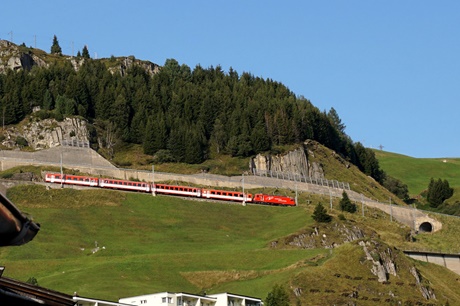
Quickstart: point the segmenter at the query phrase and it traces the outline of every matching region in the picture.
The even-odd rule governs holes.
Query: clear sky
[[[416,157],[460,157],[459,122],[460,106],[460,1],[392,0],[335,0],[321,1],[299,0],[274,1],[238,0],[173,0],[169,1],[143,0],[120,1],[116,0],[3,0],[0,7],[0,38],[49,51],[55,34],[65,55],[74,55],[86,45],[93,58],[133,55],[137,58],[163,65],[166,59],[172,58],[193,68],[198,64],[206,68],[219,65],[226,71],[231,67],[239,73],[245,71],[262,78],[269,78],[284,84],[297,95],[308,99],[321,110],[335,109],[346,126],[345,132],[356,142],[360,142],[369,147]]]

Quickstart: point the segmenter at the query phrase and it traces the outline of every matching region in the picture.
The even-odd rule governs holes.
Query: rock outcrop
[[[311,177],[316,179],[320,179],[324,178],[324,172],[320,164],[309,160],[308,156],[313,153],[308,150],[308,146],[310,145],[310,141],[306,141],[302,146],[292,151],[282,154],[273,155],[267,154],[265,155],[259,154],[250,160],[250,170],[254,173],[267,173],[271,172],[276,173],[286,173],[298,175],[305,177]]]
[[[35,66],[42,67],[48,67],[51,62],[56,59],[50,56],[46,53],[40,50],[23,46],[19,46],[6,40],[0,40],[0,73],[6,73],[7,70],[13,70],[15,71],[23,69],[28,70]],[[108,63],[108,69],[112,74],[119,73],[123,76],[126,75],[128,70],[134,66],[138,66],[145,70],[150,76],[152,76],[160,71],[160,66],[149,61],[138,60],[133,56],[129,56],[127,57],[115,57],[99,59],[94,59]],[[86,60],[85,58],[63,55],[62,59],[70,62],[75,71],[79,70]]]
[[[19,145],[18,144],[17,138],[24,138],[27,142],[28,146],[36,150],[51,148],[61,145],[63,141],[70,142],[89,143],[89,135],[86,121],[78,118],[66,118],[62,121],[57,121],[54,119],[47,119],[39,121],[32,120],[24,124],[21,128],[13,127],[7,129],[4,133],[4,140],[1,144],[7,147],[12,148]]]
[[[29,51],[24,47],[25,50],[21,50],[18,46],[8,41],[4,40],[0,40],[0,73],[4,73],[8,70],[18,70],[22,69],[29,70],[34,66],[43,67],[48,67],[48,64],[41,58],[35,54]]]
[[[368,242],[360,241],[359,244],[363,249],[367,260],[371,262],[372,264],[371,272],[378,277],[378,282],[384,282],[388,281],[390,274],[396,277],[396,268],[395,261],[393,257],[393,253],[389,247],[388,247],[382,251],[377,248],[374,242]]]
[[[158,65],[148,61],[144,61],[138,60],[133,56],[128,56],[130,57],[118,58],[120,65],[114,68],[109,68],[109,70],[113,73],[118,70],[122,76],[126,75],[127,71],[131,68],[136,65],[141,67],[143,69],[151,76],[159,72],[160,68]]]

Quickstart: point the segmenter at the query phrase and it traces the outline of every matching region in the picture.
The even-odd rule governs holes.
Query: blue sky
[[[378,148],[382,145],[384,150],[416,157],[460,157],[459,125],[460,103],[460,1],[389,0],[383,1],[356,0],[316,1],[302,0],[288,1],[222,0],[172,1],[138,0],[129,1],[89,0],[72,1],[64,0],[4,0],[0,12],[0,39],[5,39],[50,51],[53,35],[57,36],[64,53],[69,55],[76,54],[86,44],[92,57],[131,56],[163,65],[169,57],[193,68],[198,64],[204,67],[220,65],[226,72],[231,67],[240,73],[244,71],[283,83],[298,96],[302,95],[321,110],[335,109],[346,126],[346,133],[356,142],[361,142],[367,147]]]

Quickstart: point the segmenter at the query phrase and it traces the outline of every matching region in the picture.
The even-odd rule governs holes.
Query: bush
[[[285,288],[281,285],[275,285],[272,289],[268,294],[265,300],[265,305],[268,306],[289,306],[290,302],[288,293]]]
[[[19,135],[16,139],[16,144],[21,147],[25,147],[28,146],[28,143],[26,139],[20,136]]]
[[[36,278],[34,277],[30,277],[26,282],[26,283],[36,286],[38,286],[38,282]]]
[[[40,119],[40,120],[44,120],[50,118],[51,116],[50,112],[46,110],[39,110],[41,111],[37,111],[34,115]]]
[[[158,163],[162,163],[175,162],[175,160],[170,150],[159,150],[155,155],[155,161]]]

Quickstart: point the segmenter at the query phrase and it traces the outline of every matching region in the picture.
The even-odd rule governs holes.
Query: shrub
[[[268,294],[265,300],[265,305],[268,306],[289,306],[290,302],[288,293],[285,288],[281,285],[276,284]]]
[[[32,285],[38,286],[38,282],[36,278],[35,277],[31,277],[25,282]]]
[[[159,150],[155,155],[155,161],[158,163],[162,163],[175,162],[175,160],[170,150]]]
[[[28,146],[28,143],[26,139],[20,136],[19,135],[16,139],[16,144],[21,147],[25,147]]]

